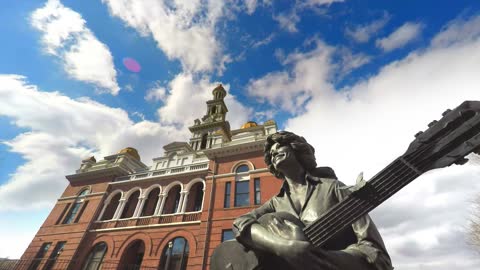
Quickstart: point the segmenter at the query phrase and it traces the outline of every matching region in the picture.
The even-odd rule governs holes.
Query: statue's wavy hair
[[[277,171],[272,164],[270,150],[275,143],[279,143],[280,146],[290,146],[293,150],[296,158],[299,162],[304,168],[307,172],[315,169],[317,165],[314,153],[315,151],[313,147],[302,137],[295,134],[291,132],[285,131],[280,131],[275,133],[268,136],[264,148],[264,159],[267,166],[271,173],[275,175],[277,178],[284,179],[283,174]]]

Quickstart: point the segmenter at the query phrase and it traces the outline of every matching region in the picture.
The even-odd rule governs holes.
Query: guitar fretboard
[[[351,194],[345,199],[330,209],[317,220],[304,229],[304,233],[314,246],[320,247],[324,245],[328,240],[354,222],[360,217],[368,213],[423,173],[419,168],[421,164],[413,165],[417,160],[418,155],[407,158],[403,156],[399,157],[379,173],[372,178],[366,185]]]

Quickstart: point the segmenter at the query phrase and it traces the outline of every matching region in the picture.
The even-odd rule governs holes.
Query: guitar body
[[[280,258],[266,253],[249,250],[235,240],[230,240],[222,243],[217,247],[211,257],[210,269],[213,270],[261,270],[289,270],[288,264]],[[273,231],[269,228],[271,224],[275,224],[274,219],[281,223],[288,220],[290,222],[303,229],[304,224],[293,215],[286,212],[277,212],[267,214],[259,218],[258,222],[269,231],[283,238],[294,240],[306,240],[300,237],[295,237],[295,233],[289,229],[290,227],[284,226],[279,230]]]

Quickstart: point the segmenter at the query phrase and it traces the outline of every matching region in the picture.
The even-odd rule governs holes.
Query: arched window
[[[102,217],[101,216],[101,220],[109,220],[113,219],[115,213],[118,207],[120,198],[121,198],[121,194],[120,192],[113,196],[113,197],[108,204]]]
[[[140,190],[138,190],[129,196],[127,203],[126,201],[126,203],[122,213],[121,218],[129,218],[133,216],[135,209],[137,205],[139,196],[140,194]]]
[[[203,187],[203,183],[201,182],[197,182],[191,187],[187,198],[187,203],[186,207],[185,212],[190,212],[199,211],[202,209],[203,195],[204,197]]]
[[[117,270],[137,270],[141,269],[141,266],[143,259],[145,251],[145,245],[143,241],[141,240],[137,240],[132,243],[129,246],[123,253],[118,267]]]
[[[241,206],[247,206],[250,204],[249,185],[249,175],[245,175],[244,174],[240,175],[236,175],[235,180],[235,191],[234,206],[238,207]],[[236,170],[236,174],[244,173],[249,171],[249,167],[246,165],[240,165]]]
[[[154,214],[155,210],[155,208],[159,199],[160,188],[154,188],[154,189],[150,191],[148,195],[144,204],[144,206],[141,213],[141,216],[151,216]]]
[[[85,196],[89,194],[90,190],[86,188],[79,193],[73,205],[70,209],[68,213],[65,217],[62,223],[65,224],[70,224],[78,221],[80,218],[84,210],[88,203],[88,201],[85,201]],[[77,215],[78,212],[78,217]]]
[[[172,240],[168,243],[164,249],[160,263],[160,270],[185,270],[187,265],[188,258],[189,252],[189,247],[188,243],[186,239],[182,237],[177,237]]]
[[[236,172],[236,173],[240,173],[247,172],[249,171],[249,167],[246,165],[241,165],[237,167]]]
[[[107,244],[104,242],[100,242],[95,245],[90,252],[84,264],[83,270],[100,270],[102,266],[104,257],[106,253],[107,249]]]
[[[180,193],[181,187],[182,186],[178,185],[176,186],[171,188],[168,193],[165,204],[163,209],[162,214],[171,214],[176,213],[179,211]]]

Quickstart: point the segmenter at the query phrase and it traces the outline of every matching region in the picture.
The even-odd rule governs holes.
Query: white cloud
[[[218,68],[217,64],[222,57],[222,48],[221,44],[216,37],[216,27],[220,19],[229,12],[225,6],[224,1],[208,0],[209,1],[189,0],[165,1],[147,0],[143,1],[123,0],[102,0],[108,7],[112,16],[120,17],[127,25],[134,28],[144,35],[152,35],[158,46],[166,55],[170,59],[179,59],[185,71],[212,71]]]
[[[276,34],[272,33],[266,37],[265,38],[252,43],[251,47],[253,48],[257,48],[263,46],[264,46],[272,42],[272,41],[275,37],[275,35]]]
[[[179,138],[186,138],[185,131],[179,131],[172,126],[164,126],[154,122],[144,121],[135,123],[130,120],[127,113],[123,109],[112,108],[85,98],[75,100],[56,92],[43,92],[38,90],[36,86],[28,84],[24,77],[16,75],[0,75],[0,115],[9,117],[15,126],[31,130],[20,134],[12,140],[2,142],[10,147],[10,151],[21,155],[26,162],[17,168],[9,178],[7,183],[0,186],[0,211],[4,211],[37,208],[51,207],[68,183],[63,176],[73,173],[79,167],[81,159],[93,154],[100,158],[115,153],[124,147],[131,146],[138,149],[144,162],[148,164],[152,158],[161,153],[161,147],[165,144]],[[23,194],[29,194],[28,199]]]
[[[34,11],[31,15],[31,22],[32,26],[42,32],[42,41],[46,53],[56,56],[60,58],[67,74],[74,79],[93,84],[101,89],[99,91],[107,91],[114,95],[118,94],[120,89],[116,80],[116,71],[114,67],[112,55],[107,46],[98,40],[89,28],[86,27],[86,23],[80,14],[62,5],[59,0],[49,0],[45,6]]]
[[[298,30],[296,26],[299,21],[300,21],[300,17],[297,13],[296,7],[290,11],[285,13],[281,13],[277,15],[273,15],[273,19],[277,21],[279,24],[280,28],[292,33],[297,32]]]
[[[378,34],[378,30],[379,32],[386,24],[389,20],[390,18],[389,14],[385,12],[382,17],[369,23],[369,24],[364,25],[360,25],[353,27],[349,27],[345,30],[345,34],[349,37],[353,39],[355,41],[359,43],[363,43],[368,42],[373,35]]]
[[[296,51],[282,58],[282,64],[288,68],[284,71],[272,72],[258,79],[251,80],[247,87],[248,94],[257,98],[261,101],[266,101],[275,106],[294,114],[302,112],[303,104],[313,96],[324,95],[330,95],[332,88],[330,81],[337,76],[341,77],[364,64],[369,62],[370,58],[363,54],[354,54],[349,50],[343,47],[335,48],[326,44],[318,38],[314,38],[311,42],[315,47],[311,50],[306,52]],[[338,58],[338,62],[334,63],[331,59],[334,57]]]
[[[418,38],[421,33],[423,26],[421,23],[417,23],[407,22],[393,32],[388,36],[384,38],[378,39],[376,41],[376,46],[387,52],[400,48],[404,46],[415,39]]]
[[[312,10],[318,13],[325,13],[326,8],[328,8],[332,3],[337,2],[344,2],[344,0],[309,0],[305,1],[295,1],[294,4],[290,10],[276,14],[272,16],[274,20],[278,22],[280,27],[281,28],[289,32],[294,33],[298,31],[296,24],[300,23],[301,17],[300,13],[306,10]]]
[[[256,8],[258,3],[257,4],[257,0],[245,0],[245,5],[247,9],[247,14],[253,14]]]
[[[479,100],[480,78],[476,71],[480,69],[480,37],[476,28],[471,26],[477,24],[479,16],[465,20],[454,20],[434,38],[431,47],[410,53],[407,57],[383,67],[376,75],[339,91],[334,88],[331,77],[325,75],[335,69],[335,64],[329,61],[331,54],[325,52],[324,58],[318,57],[314,63],[309,63],[307,58],[300,54],[293,60],[291,69],[269,74],[253,83],[261,82],[265,88],[253,88],[264,91],[277,90],[275,94],[262,96],[267,99],[284,95],[292,97],[291,91],[308,91],[311,98],[304,107],[304,113],[289,120],[285,128],[302,135],[316,148],[318,164],[332,166],[341,180],[352,185],[358,173],[364,170],[367,180],[395,158],[403,153],[417,131],[426,129],[430,121],[441,118],[441,113],[448,108],[452,109],[465,100]],[[480,264],[478,257],[466,243],[466,230],[469,216],[468,209],[473,196],[480,190],[480,184],[477,180],[480,175],[480,166],[473,165],[455,166],[430,172],[422,176],[377,209],[372,214],[381,232],[396,268],[403,269],[435,269],[439,270],[456,269],[477,269]],[[310,68],[316,67],[321,72],[305,72],[300,77],[297,68],[308,63]],[[321,44],[314,51],[327,46]],[[462,35],[451,35],[455,32]],[[306,81],[311,87],[306,87]]]
[[[344,0],[307,0],[300,4],[302,4],[313,7],[316,6],[329,5],[335,2],[344,2]]]
[[[212,99],[212,90],[219,84],[215,82],[211,82],[209,78],[205,76],[200,78],[188,73],[179,73],[168,85],[168,95],[165,101],[165,105],[158,109],[158,115],[161,123],[179,125],[179,129],[184,129],[193,124],[194,119],[199,118],[206,114],[206,101]],[[252,113],[252,110],[242,105],[234,95],[227,94],[225,98],[225,102],[229,110],[227,114],[227,118],[233,130],[237,128],[247,121]],[[230,85],[225,83],[224,87],[228,94]]]
[[[150,101],[165,101],[167,91],[164,87],[163,88],[159,82],[156,82],[153,87],[147,90],[147,93],[145,97],[145,100]]]
[[[458,18],[452,21],[444,27],[440,33],[432,40],[432,46],[439,47],[445,47],[456,44],[459,42],[471,42],[477,40],[480,36],[480,16],[469,18]]]

